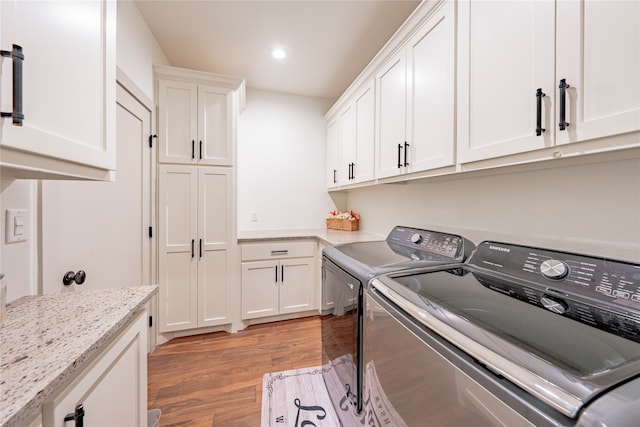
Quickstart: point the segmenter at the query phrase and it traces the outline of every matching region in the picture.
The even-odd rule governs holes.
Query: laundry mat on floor
[[[344,395],[341,401],[349,399],[344,386],[339,380],[336,370],[345,369],[350,365],[346,355],[326,365],[265,374],[263,378],[261,427],[335,427],[339,426],[350,427],[359,427],[364,425],[376,427],[390,426],[403,427],[407,426],[388,401],[379,383],[373,362],[369,362],[365,369],[365,378],[369,386],[364,401],[362,414],[357,415],[345,407],[341,407],[340,417],[338,417],[329,397],[327,386],[332,389],[334,396]],[[323,373],[328,373],[326,385],[323,377]]]
[[[323,370],[328,370],[332,367],[324,366],[298,369],[265,374],[263,380],[261,427],[292,427],[305,425],[319,427],[324,426],[331,427],[340,426],[338,418],[333,408],[322,377]]]

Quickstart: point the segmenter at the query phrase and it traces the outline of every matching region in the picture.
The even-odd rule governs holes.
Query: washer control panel
[[[455,259],[460,258],[462,262],[470,253],[473,248],[472,244],[461,236],[434,231],[414,228],[410,227],[396,226],[387,237],[386,241],[390,244],[404,247],[414,252],[417,257],[421,258],[420,253],[437,255]]]
[[[493,242],[481,242],[468,261],[469,265],[478,269],[478,274],[474,273],[482,284],[490,288],[551,311],[640,342],[640,264],[557,251]]]

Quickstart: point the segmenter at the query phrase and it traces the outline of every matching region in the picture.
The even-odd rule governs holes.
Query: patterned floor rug
[[[262,408],[261,427],[294,427],[303,425],[321,427],[335,427],[340,425],[322,377],[323,369],[328,371],[332,367],[313,367],[265,374],[263,378]]]
[[[265,374],[263,380],[261,427],[360,427],[365,425],[375,427],[391,426],[398,427],[407,427],[387,399],[379,383],[373,362],[369,362],[365,369],[365,381],[369,384],[363,400],[363,411],[357,415],[351,401],[350,385],[342,383],[339,378],[345,378],[345,369],[352,369],[351,357],[343,356],[326,365]],[[334,397],[336,406],[332,404],[328,389]]]

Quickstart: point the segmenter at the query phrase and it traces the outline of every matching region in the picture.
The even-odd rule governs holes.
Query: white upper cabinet
[[[564,80],[569,87],[565,92],[565,119],[569,124],[562,129],[558,126],[556,134],[558,144],[582,141],[640,130],[640,1],[559,1],[557,6],[556,92],[559,99],[557,103],[561,115],[560,81]]]
[[[333,188],[338,186],[338,155],[339,157],[338,146],[339,136],[338,132],[339,128],[338,124],[338,120],[334,118],[327,123],[327,135],[326,139],[327,143],[326,150],[326,180],[327,188]]]
[[[407,128],[408,140],[412,141],[408,163],[409,172],[422,171],[454,164],[455,130],[454,126],[455,100],[455,2],[448,2],[427,21],[409,42],[407,48],[407,90],[410,95],[407,107]]]
[[[198,122],[198,88],[196,84],[179,81],[167,80],[159,80],[158,84],[159,136],[159,161],[163,163],[197,163],[196,156],[196,146]]]
[[[554,1],[542,1],[508,2],[502,1],[459,1],[458,6],[458,126],[457,140],[458,159],[461,163],[548,147],[553,144],[553,132],[555,121],[553,97],[555,93],[554,66],[555,35],[554,30]],[[540,102],[540,133],[536,132],[538,102]],[[539,88],[545,96],[535,96]]]
[[[153,66],[157,77],[159,159],[159,163],[172,163],[200,165],[230,166],[234,164],[234,148],[237,112],[240,107],[235,105],[237,99],[241,102],[244,98],[244,81],[233,77],[163,66]],[[242,92],[236,97],[238,91]]]
[[[22,112],[25,118],[21,126],[14,124],[13,117],[3,117],[1,121],[0,156],[3,176],[19,178],[52,178],[109,179],[111,171],[116,169],[115,145],[116,77],[115,47],[116,33],[116,1],[25,1],[8,0],[0,2],[0,48],[9,53],[13,51],[13,44],[21,47],[24,61],[3,55],[1,65],[0,107],[3,113],[13,113],[15,104],[22,96]],[[22,64],[21,92],[13,80],[20,79],[19,64]]]
[[[378,142],[376,178],[381,178],[453,165],[454,157],[455,29],[455,2],[448,2],[423,22],[401,50],[388,61],[376,75],[378,116],[377,121]]]
[[[233,124],[228,122],[233,116],[233,91],[230,89],[178,81],[160,79],[158,83],[159,87],[159,141],[160,151],[159,162],[164,163],[173,163],[229,166],[233,164],[233,135],[231,135]]]
[[[373,179],[374,135],[374,92],[372,83],[370,81],[338,115],[339,137],[339,154],[338,185],[347,185],[367,181]]]
[[[636,1],[538,1],[534,2],[462,1],[457,4],[459,9],[458,90],[458,161],[462,163],[526,152],[556,146],[560,155],[563,145],[640,131],[640,4]],[[616,142],[602,140],[599,147],[584,148],[572,147],[570,152],[575,154],[619,148]],[[639,145],[637,140],[622,144]]]
[[[375,129],[375,108],[374,87],[373,81],[368,85],[357,96],[355,101],[356,115],[356,137],[355,141],[356,153],[356,160],[353,161],[352,170],[352,178],[354,182],[364,182],[374,179],[374,153],[375,141],[374,137]]]
[[[404,50],[391,58],[376,75],[377,108],[376,133],[377,141],[376,148],[376,177],[381,178],[401,173],[406,162],[404,155],[407,142],[406,137],[406,59]]]
[[[356,109],[354,103],[352,103],[339,113],[338,123],[339,121],[339,154],[338,185],[345,185],[351,183],[352,177],[352,166],[357,154],[356,149]]]

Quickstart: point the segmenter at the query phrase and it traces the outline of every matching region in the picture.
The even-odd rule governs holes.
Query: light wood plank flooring
[[[235,334],[221,332],[174,339],[158,347],[148,358],[148,407],[162,409],[160,426],[193,426],[260,427],[262,388],[262,377],[265,373],[321,365],[322,361],[321,334],[321,318],[316,316],[300,319],[252,326]]]

